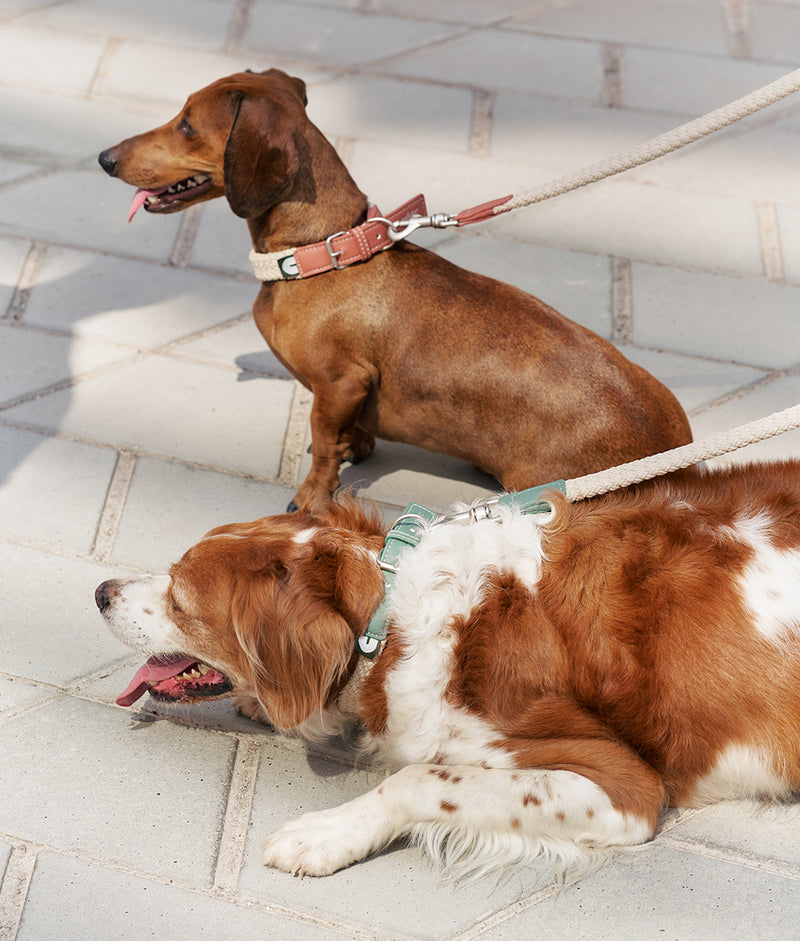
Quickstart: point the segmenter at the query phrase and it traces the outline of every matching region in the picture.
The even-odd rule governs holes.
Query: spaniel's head
[[[354,638],[362,633],[383,593],[383,580],[375,559],[383,543],[384,528],[379,520],[348,500],[319,514],[303,513],[288,514],[213,529],[177,562],[166,576],[140,576],[103,582],[96,591],[96,602],[110,629],[125,643],[151,658],[117,702],[128,706],[147,690],[157,699],[182,702],[221,697],[237,691],[255,696],[274,725],[284,729],[295,728],[328,703],[354,666]]]

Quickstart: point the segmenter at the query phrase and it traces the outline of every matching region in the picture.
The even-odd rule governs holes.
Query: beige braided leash
[[[491,212],[495,215],[545,200],[646,163],[711,134],[784,98],[800,89],[800,69],[797,69],[743,97],[639,145],[627,152],[610,157],[552,181],[532,190],[513,196],[507,201],[495,206]]]
[[[762,440],[781,434],[800,426],[800,403],[755,421],[683,446],[599,472],[570,480],[565,482],[565,493],[568,500],[574,502],[615,490],[681,469],[711,458],[721,456]]]

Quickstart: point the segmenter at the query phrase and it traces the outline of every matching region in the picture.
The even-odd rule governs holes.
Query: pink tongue
[[[153,656],[138,671],[131,682],[125,690],[116,700],[117,705],[128,706],[135,702],[146,692],[149,687],[158,683],[165,679],[178,675],[198,662],[195,658],[179,655],[172,655],[168,656]]]
[[[157,195],[163,191],[163,189],[153,191],[138,188],[133,198],[129,212],[128,221],[130,223],[137,211],[144,203],[149,196],[153,195]]]

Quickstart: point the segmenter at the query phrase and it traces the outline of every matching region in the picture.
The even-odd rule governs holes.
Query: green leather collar
[[[384,573],[384,596],[364,632],[356,641],[356,648],[359,654],[371,660],[376,657],[387,634],[387,612],[397,572],[397,565],[404,552],[417,546],[429,526],[461,521],[474,522],[485,519],[501,519],[496,509],[504,507],[514,508],[524,515],[550,511],[550,504],[540,496],[547,491],[558,491],[565,494],[565,480],[559,480],[518,492],[505,494],[494,500],[473,506],[464,511],[442,516],[427,508],[414,503],[409,503],[403,514],[397,519],[386,537],[384,547],[379,555],[378,563]]]

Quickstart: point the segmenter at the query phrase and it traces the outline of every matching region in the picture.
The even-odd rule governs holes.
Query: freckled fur
[[[103,614],[119,637],[145,653],[185,651],[224,672],[273,722],[306,735],[334,734],[349,718],[360,721],[366,747],[394,771],[379,787],[339,807],[305,815],[280,827],[265,843],[264,862],[289,872],[323,875],[364,858],[402,835],[417,841],[456,878],[534,861],[572,867],[651,838],[664,806],[690,806],[738,796],[777,799],[800,789],[800,597],[795,576],[800,544],[800,462],[785,463],[687,474],[572,505],[555,494],[550,518],[505,515],[504,521],[430,528],[417,549],[402,559],[389,609],[389,638],[375,664],[364,674],[352,648],[382,596],[382,579],[375,563],[385,528],[349,500],[318,514],[287,515],[213,530],[163,577],[113,582],[113,603]]]

